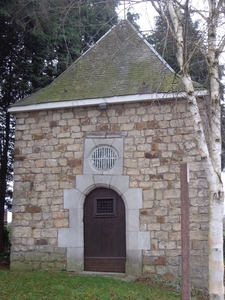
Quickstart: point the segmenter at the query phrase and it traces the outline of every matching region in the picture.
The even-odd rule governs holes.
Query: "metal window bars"
[[[113,149],[109,147],[105,146],[100,146],[102,147],[97,148],[92,152],[91,157],[91,161],[94,167],[99,170],[108,170],[113,168],[116,163],[118,159],[118,155],[116,151]]]

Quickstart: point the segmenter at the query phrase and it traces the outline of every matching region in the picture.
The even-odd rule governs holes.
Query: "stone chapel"
[[[199,155],[193,123],[181,81],[174,71],[144,38],[136,30],[128,21],[121,21],[114,27],[49,85],[12,106],[9,110],[16,118],[14,189],[12,231],[11,269],[29,269],[64,270],[76,272],[116,272],[138,277],[147,277],[157,274],[170,278],[181,277],[181,198],[180,165],[183,161],[189,165],[190,252],[191,278],[195,285],[203,286],[207,284],[208,264],[208,191],[205,171]],[[196,84],[196,91],[204,120],[207,92]]]

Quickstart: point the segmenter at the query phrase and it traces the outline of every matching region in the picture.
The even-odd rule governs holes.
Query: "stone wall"
[[[58,229],[68,227],[69,218],[68,212],[63,205],[63,193],[65,189],[74,189],[76,185],[76,175],[82,175],[84,144],[85,134],[92,132],[124,132],[124,164],[123,175],[129,175],[130,188],[141,188],[143,192],[143,207],[140,211],[140,230],[149,232],[151,241],[151,250],[143,250],[143,276],[149,276],[155,274],[161,274],[169,278],[181,275],[181,231],[180,162],[188,162],[190,170],[190,183],[189,188],[190,201],[191,275],[196,285],[204,285],[207,279],[208,267],[207,247],[208,225],[208,203],[206,177],[200,158],[194,133],[191,118],[184,101],[172,102],[152,102],[110,105],[107,110],[101,111],[96,107],[74,108],[22,113],[17,113],[15,160],[12,243],[11,264],[12,269],[22,268],[33,269],[66,269],[66,248],[58,247]]]

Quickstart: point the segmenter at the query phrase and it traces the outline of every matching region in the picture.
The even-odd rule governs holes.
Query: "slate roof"
[[[92,47],[78,59],[65,71],[49,85],[15,104],[14,106],[28,105],[54,102],[65,101],[101,98],[117,96],[123,96],[141,94],[161,93],[184,90],[179,79],[171,68],[161,57],[136,30],[127,20],[121,21],[107,33]]]

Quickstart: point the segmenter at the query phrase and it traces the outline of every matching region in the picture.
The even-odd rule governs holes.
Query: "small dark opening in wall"
[[[94,211],[95,217],[115,217],[116,215],[116,202],[114,197],[110,198],[105,198],[105,197],[103,198],[95,198],[94,201]]]

